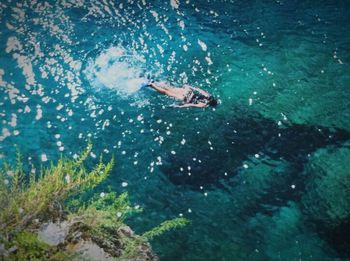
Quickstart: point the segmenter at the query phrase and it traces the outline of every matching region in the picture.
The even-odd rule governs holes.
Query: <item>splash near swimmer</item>
[[[108,88],[116,91],[120,96],[125,97],[134,94],[144,86],[146,80],[143,76],[145,69],[144,70],[145,59],[141,56],[135,53],[131,53],[121,47],[111,47],[100,53],[95,59],[90,59],[85,70],[85,74],[92,87],[98,89]]]
[[[116,91],[120,96],[125,97],[134,94],[140,90],[148,87],[160,93],[173,98],[182,103],[171,107],[201,107],[216,106],[218,101],[209,93],[199,88],[185,84],[181,87],[176,87],[164,82],[156,82],[148,76],[146,77],[144,68],[145,60],[143,57],[134,53],[129,53],[124,49],[120,47],[112,47],[102,52],[95,60],[90,60],[85,71],[87,78],[92,86],[97,89],[108,88]]]

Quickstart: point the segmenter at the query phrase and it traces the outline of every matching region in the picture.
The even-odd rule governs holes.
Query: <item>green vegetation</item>
[[[164,233],[165,232],[177,227],[182,227],[188,224],[189,222],[187,219],[183,218],[175,218],[177,219],[169,220],[165,221],[158,226],[149,231],[144,233],[142,236],[143,238],[147,240],[151,240],[156,237]]]
[[[140,255],[140,246],[145,245],[149,239],[174,228],[183,226],[189,222],[183,218],[166,221],[159,226],[146,233],[141,237],[133,235],[132,231],[123,223],[125,217],[142,210],[131,208],[127,193],[119,195],[112,191],[91,196],[92,189],[105,180],[112,169],[114,162],[113,157],[108,163],[104,163],[101,157],[98,164],[89,171],[83,164],[91,151],[92,146],[88,145],[87,149],[75,160],[61,158],[58,163],[42,170],[37,174],[33,167],[29,175],[25,174],[19,153],[14,168],[5,163],[0,173],[0,259],[4,258],[8,260],[71,260],[78,254],[74,249],[78,241],[84,241],[88,239],[96,244],[111,256],[120,258],[125,260]],[[55,227],[64,227],[67,233],[57,244],[49,244],[41,239],[38,235],[43,226],[48,224],[59,224]],[[82,204],[82,197],[90,198]]]

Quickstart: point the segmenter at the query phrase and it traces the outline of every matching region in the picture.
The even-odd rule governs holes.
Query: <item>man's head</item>
[[[212,96],[209,96],[207,99],[207,104],[210,106],[215,107],[218,103],[216,99]]]

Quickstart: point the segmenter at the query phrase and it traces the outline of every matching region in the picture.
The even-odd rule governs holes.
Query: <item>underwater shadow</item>
[[[215,188],[222,187],[222,181],[229,179],[236,175],[239,170],[251,163],[252,157],[255,161],[262,162],[268,165],[273,164],[270,159],[277,161],[285,161],[292,166],[293,172],[297,175],[301,174],[304,166],[308,159],[308,155],[320,148],[330,145],[339,145],[343,142],[350,139],[350,132],[340,129],[298,124],[293,124],[287,121],[284,122],[279,125],[276,121],[264,118],[261,114],[243,109],[238,109],[240,110],[235,117],[229,120],[218,118],[211,120],[212,125],[219,127],[208,130],[203,130],[201,135],[190,141],[188,141],[188,145],[175,155],[168,154],[164,164],[160,169],[173,184],[187,187],[192,190],[199,190],[201,186],[211,187]],[[210,135],[213,145],[207,144],[207,140]]]

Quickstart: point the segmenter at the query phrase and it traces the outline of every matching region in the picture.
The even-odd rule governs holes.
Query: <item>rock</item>
[[[38,237],[43,241],[49,245],[52,246],[56,246],[64,242],[65,241],[69,231],[69,226],[67,222],[55,223],[49,222],[51,223],[44,223],[40,228],[38,233]]]
[[[78,222],[70,223],[67,221],[53,223],[51,222],[42,224],[38,232],[38,238],[51,246],[57,246],[66,250],[79,254],[78,261],[81,258],[94,261],[105,261],[114,260],[123,256],[125,250],[128,246],[124,245],[132,242],[136,242],[135,247],[135,252],[132,258],[126,260],[143,261],[155,261],[159,259],[157,257],[153,252],[150,245],[142,240],[126,225],[121,227],[116,231],[110,231],[111,235],[110,237],[106,238],[92,234],[90,235],[86,226],[82,223]]]
[[[12,253],[18,250],[17,246],[13,245],[15,246],[10,247],[7,251],[9,252],[7,253]]]
[[[145,242],[140,242],[139,246],[137,248],[137,256],[136,258],[132,258],[131,260],[136,261],[156,261],[159,259],[158,258],[153,252],[149,243]],[[135,240],[137,240],[137,237],[131,229],[131,228],[127,226],[122,226],[124,227],[119,228],[118,233],[119,234],[123,237],[126,237]]]
[[[122,226],[124,227],[119,228],[118,233],[128,237],[134,237],[134,233],[131,229],[131,228],[127,226]]]
[[[0,244],[0,256],[4,254],[2,253],[5,253],[5,245],[4,244]]]
[[[322,228],[333,229],[347,223],[350,217],[350,149],[344,146],[343,148],[337,148],[333,146],[329,146],[328,148],[318,150],[314,153],[305,169],[306,176],[309,177],[306,188],[306,194],[302,197],[303,211],[308,214],[309,218],[321,225]]]
[[[83,240],[73,246],[68,246],[67,249],[68,249],[75,252],[79,254],[79,258],[74,259],[77,261],[82,259],[79,259],[82,257],[85,259],[93,261],[112,261],[116,259],[110,255],[106,252],[105,252],[103,248],[99,247],[97,244],[90,240]]]

